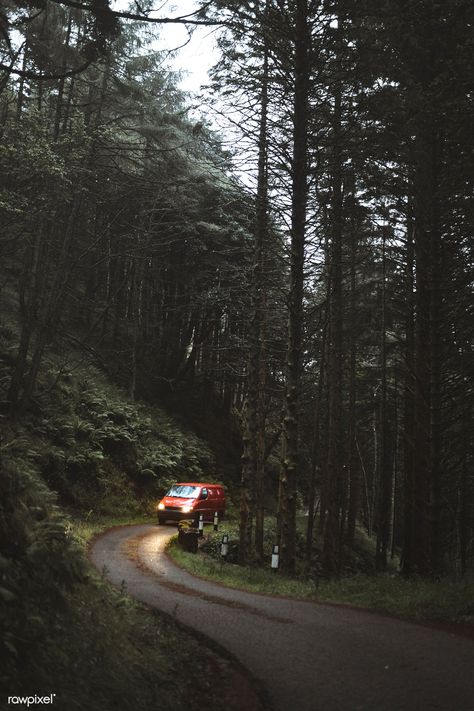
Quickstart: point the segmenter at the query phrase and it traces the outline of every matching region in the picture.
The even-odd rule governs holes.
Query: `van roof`
[[[187,486],[208,487],[216,487],[223,488],[222,485],[213,483],[195,482],[178,482],[173,485],[174,486]]]

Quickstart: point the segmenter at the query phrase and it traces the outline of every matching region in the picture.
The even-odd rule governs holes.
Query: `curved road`
[[[275,598],[228,589],[194,577],[174,565],[164,553],[165,545],[176,528],[141,525],[110,530],[96,539],[91,547],[91,560],[116,586],[125,583],[128,593],[139,600],[175,616],[178,620],[215,640],[234,654],[265,685],[275,711],[474,711],[474,641],[450,633],[362,611],[307,602]]]

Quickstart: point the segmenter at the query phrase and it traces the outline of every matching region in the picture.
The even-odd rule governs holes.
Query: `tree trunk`
[[[254,355],[250,357],[251,367],[256,368],[255,386],[255,449],[255,550],[259,559],[263,560],[264,520],[265,434],[265,386],[266,378],[265,345],[266,301],[265,266],[268,223],[268,188],[267,159],[268,85],[269,81],[268,48],[265,34],[259,137],[259,150],[255,246],[253,280],[253,317],[251,346],[254,350]]]
[[[440,363],[439,344],[439,275],[438,271],[439,231],[436,215],[437,185],[437,138],[433,120],[428,116],[420,119],[419,131],[415,141],[415,255],[416,287],[415,298],[416,316],[415,339],[415,501],[414,524],[414,564],[419,575],[430,575],[438,571],[439,529],[439,396]]]
[[[255,549],[259,557],[263,558],[264,488],[264,463],[261,456],[262,438],[264,444],[264,385],[263,340],[264,300],[263,265],[267,226],[268,193],[267,188],[267,122],[268,100],[268,52],[265,40],[260,105],[260,118],[258,152],[258,166],[253,268],[252,275],[252,312],[249,329],[249,354],[247,366],[247,398],[242,412],[243,432],[243,449],[241,461],[240,519],[239,528],[239,563],[246,564],[252,552],[252,531],[254,514],[256,523],[255,534]]]
[[[291,253],[287,360],[286,367],[285,402],[286,408],[283,425],[285,448],[285,455],[281,472],[279,509],[281,530],[280,549],[280,566],[286,572],[293,572],[295,563],[296,513],[296,491],[298,460],[298,426],[303,328],[303,292],[307,197],[308,157],[307,153],[308,123],[309,64],[310,32],[309,34],[307,0],[296,0],[294,116],[292,180]]]
[[[342,228],[343,218],[342,214],[343,202],[341,124],[342,107],[340,82],[337,80],[334,97],[332,169],[331,227],[329,285],[329,349],[328,372],[328,402],[329,408],[327,470],[327,494],[322,563],[325,574],[332,575],[338,571],[341,561],[340,509],[342,504],[343,488],[343,475],[342,458],[343,450],[342,421],[343,338],[342,283]]]
[[[382,313],[381,336],[381,375],[380,398],[380,440],[378,463],[379,472],[378,477],[377,536],[375,562],[377,571],[382,572],[386,570],[390,531],[390,523],[392,488],[392,469],[389,452],[389,423],[387,403],[387,367],[386,344],[386,246],[384,233],[382,249]]]
[[[360,504],[360,467],[356,443],[356,408],[357,386],[356,370],[357,356],[357,348],[355,331],[356,327],[356,271],[357,249],[357,231],[353,216],[351,222],[350,269],[349,324],[350,322],[349,345],[349,417],[347,454],[349,483],[349,498],[347,520],[346,543],[350,549],[354,544],[356,523]],[[352,195],[355,200],[355,188]]]
[[[311,453],[311,474],[308,501],[308,519],[306,537],[306,561],[310,563],[313,543],[313,536],[316,513],[315,509],[316,499],[316,493],[317,475],[321,457],[320,448],[320,433],[321,419],[322,397],[325,376],[326,358],[327,319],[325,319],[321,349],[321,356],[316,401],[314,411],[313,438]]]
[[[254,508],[255,466],[256,457],[255,448],[256,439],[254,430],[255,424],[255,415],[253,403],[249,399],[245,402],[242,414],[242,446],[241,469],[240,507],[239,528],[239,563],[244,566],[248,561],[251,552],[253,517]]]
[[[415,423],[414,400],[415,389],[414,368],[414,252],[412,204],[409,200],[408,206],[406,244],[405,296],[406,304],[405,333],[404,371],[403,438],[403,469],[404,473],[403,490],[403,543],[401,569],[404,576],[408,577],[413,573],[414,553],[414,498],[415,494],[414,485],[414,435]]]
[[[66,78],[64,76],[60,78],[58,85],[58,93],[56,103],[54,126],[53,133],[53,139],[55,142],[59,139],[60,133],[62,108]],[[64,46],[69,48],[72,28],[72,12],[69,10],[68,17],[68,22]],[[63,62],[62,71],[65,71],[65,64]]]

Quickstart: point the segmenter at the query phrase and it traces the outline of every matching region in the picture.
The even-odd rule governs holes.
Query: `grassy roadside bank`
[[[72,524],[74,537],[86,552],[89,543],[94,537],[107,530],[116,526],[120,526],[144,524],[150,524],[155,523],[156,517],[145,514],[141,514],[134,516],[121,515],[115,516],[78,517],[72,514]]]
[[[406,580],[395,574],[377,575],[357,575],[332,581],[293,579],[284,576],[280,573],[273,573],[269,568],[243,567],[230,563],[225,563],[201,551],[197,554],[185,553],[173,538],[168,547],[168,553],[175,562],[193,574],[224,585],[253,592],[332,603],[346,604],[420,621],[434,621],[462,625],[474,632],[474,581],[453,582],[448,580],[435,581],[418,579]],[[205,534],[208,544],[214,534]],[[226,530],[222,527],[218,537]]]

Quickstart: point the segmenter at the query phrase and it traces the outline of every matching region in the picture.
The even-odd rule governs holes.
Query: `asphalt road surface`
[[[444,631],[405,622],[364,611],[253,594],[226,588],[194,577],[174,565],[164,552],[167,541],[176,531],[175,527],[140,525],[111,530],[93,541],[90,558],[112,583],[125,586],[129,595],[174,616],[181,622],[212,638],[235,655],[265,687],[275,711],[474,711],[474,641]]]

